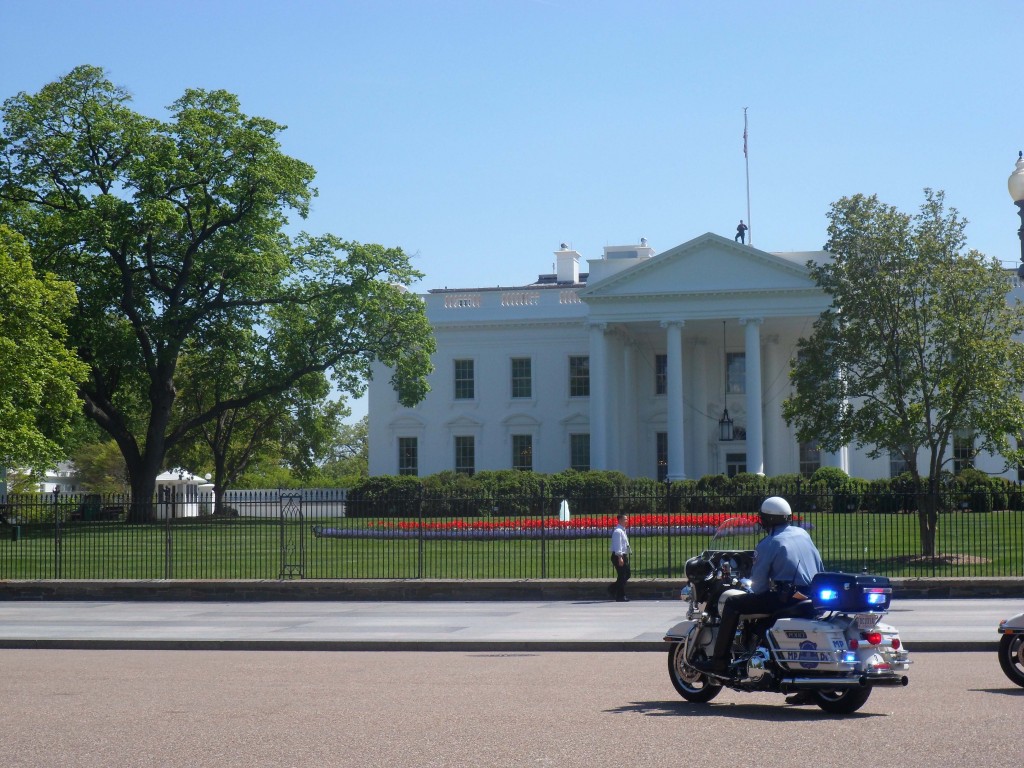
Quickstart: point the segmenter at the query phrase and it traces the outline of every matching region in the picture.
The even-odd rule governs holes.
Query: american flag
[[[743,150],[745,158],[748,157],[748,148],[747,141],[748,137],[746,123],[745,125],[743,135]]]

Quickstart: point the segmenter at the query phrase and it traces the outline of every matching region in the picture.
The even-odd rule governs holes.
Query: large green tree
[[[920,212],[911,216],[879,201],[876,196],[857,195],[839,200],[830,207],[827,249],[834,257],[827,263],[809,265],[814,280],[832,299],[831,307],[816,320],[811,337],[800,341],[791,373],[796,392],[783,404],[784,415],[802,441],[816,440],[827,451],[852,443],[874,456],[901,455],[918,484],[928,488],[919,512],[923,554],[934,555],[938,516],[935,504],[941,473],[950,460],[953,437],[959,433],[969,434],[977,450],[991,451],[1016,464],[1022,457],[1014,437],[1024,433],[1024,347],[1017,341],[1024,330],[1024,313],[1018,303],[1008,301],[1012,276],[996,262],[965,248],[965,222],[953,208],[946,208],[943,193],[926,189]]]
[[[199,425],[169,451],[169,458],[182,466],[203,470],[210,467],[218,506],[222,503],[224,493],[253,465],[275,460],[289,468],[297,477],[308,476],[315,465],[325,459],[344,418],[349,413],[343,401],[333,399],[327,377],[319,372],[308,374],[284,392],[244,406],[220,410],[217,417]],[[227,333],[216,334],[222,343],[213,354],[187,354],[179,363],[176,381],[179,393],[176,402],[176,422],[189,421],[196,415],[215,410],[219,403],[231,401],[252,386],[252,380],[264,378],[263,367],[273,362],[265,358],[266,351],[259,334],[250,329],[236,329],[231,344]]]
[[[33,267],[28,247],[23,238],[5,226],[0,225],[0,468],[48,469],[64,457],[64,441],[70,436],[77,409],[76,385],[86,377],[86,368],[67,347],[65,322],[75,304],[74,286],[45,273],[37,274]]]
[[[124,457],[134,499],[150,500],[168,449],[219,414],[283,394],[309,374],[328,372],[339,392],[361,394],[375,358],[394,368],[393,383],[403,404],[417,403],[425,393],[433,342],[421,301],[403,288],[418,277],[401,249],[347,242],[333,235],[288,237],[288,213],[305,216],[314,193],[312,167],[281,152],[277,136],[284,126],[242,113],[236,96],[223,91],[188,90],[170,106],[168,120],[149,118],[131,110],[129,93],[108,81],[101,69],[83,65],[35,94],[20,93],[4,102],[0,154],[0,214],[29,240],[38,264],[76,285],[79,303],[69,322],[70,342],[91,373],[79,390],[87,415],[115,440]],[[217,334],[239,328],[258,329],[265,363],[247,387],[180,422],[174,420],[177,367],[183,353],[217,355]],[[150,512],[145,501],[132,514],[144,516]]]

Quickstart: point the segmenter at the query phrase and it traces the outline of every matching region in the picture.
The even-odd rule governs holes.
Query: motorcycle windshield
[[[748,516],[729,517],[721,522],[716,529],[711,539],[709,550],[753,550],[763,533],[757,518]]]

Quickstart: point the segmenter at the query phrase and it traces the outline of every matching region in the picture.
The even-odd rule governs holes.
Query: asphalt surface
[[[876,689],[854,716],[832,716],[813,706],[788,706],[781,694],[724,691],[708,705],[683,701],[670,685],[665,653],[339,652],[262,652],[90,650],[4,650],[0,652],[0,734],[5,768],[350,768],[663,768],[681,763],[768,768],[838,768],[878,764],[909,768],[971,768],[1018,765],[1021,757],[1020,714],[1024,691],[1004,678],[994,653],[921,653],[914,655],[908,687]]]
[[[340,651],[663,651],[663,633],[685,617],[685,603],[679,600],[587,601],[268,601],[210,602],[188,601],[0,601],[0,648]],[[1017,599],[949,599],[895,600],[885,621],[899,628],[903,644],[912,651],[974,651],[994,649],[999,639],[996,630],[999,620],[1024,611],[1024,597]]]

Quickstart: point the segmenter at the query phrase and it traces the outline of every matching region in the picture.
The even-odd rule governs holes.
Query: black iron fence
[[[764,493],[715,493],[664,485],[639,493],[561,498],[540,492],[529,496],[439,494],[418,491],[367,498],[348,498],[343,491],[268,492],[234,496],[218,510],[211,497],[162,498],[138,507],[129,499],[81,494],[25,494],[0,498],[0,579],[445,579],[612,578],[607,546],[617,513],[628,513],[634,578],[681,578],[684,561],[706,548],[753,548],[760,536],[755,517]],[[797,486],[770,490],[790,499],[798,524],[809,530],[830,569],[900,576],[1024,576],[1024,495],[1019,487],[947,489],[934,498],[918,492],[875,491],[852,485],[832,488]],[[935,511],[934,534],[922,534],[921,517]],[[715,538],[728,520],[729,538]]]

